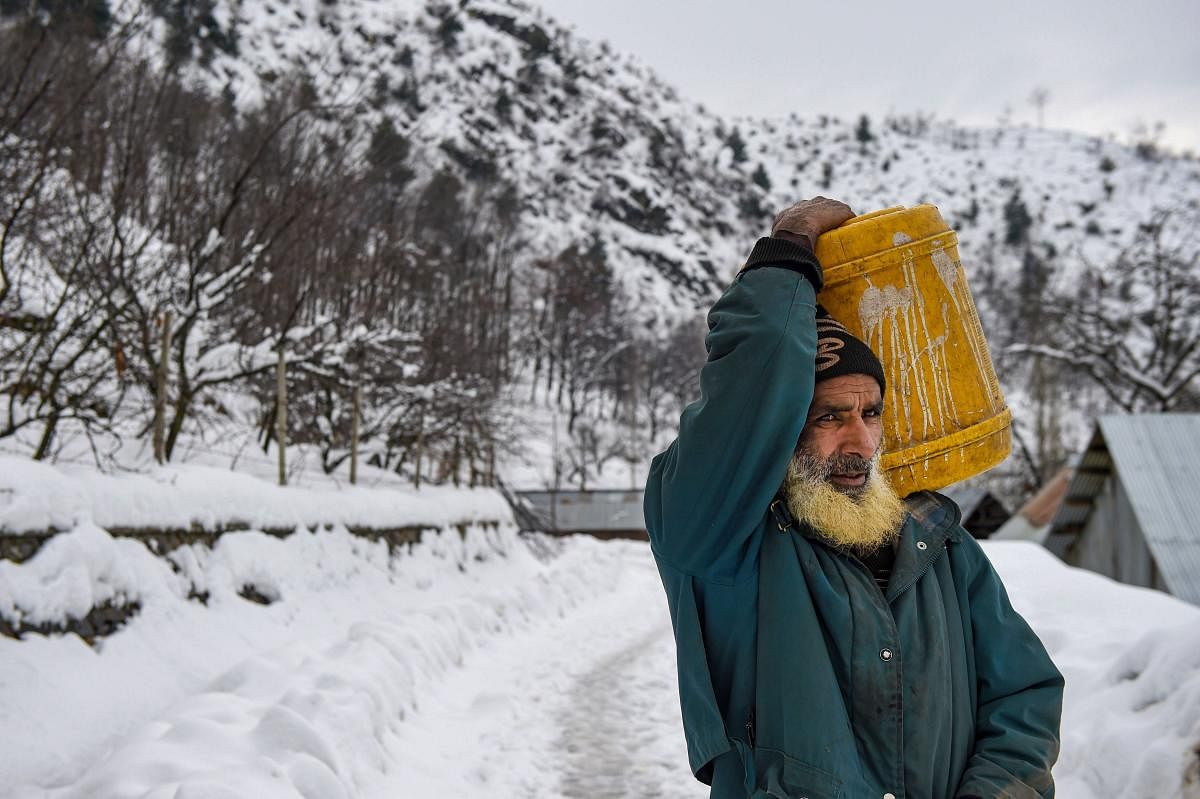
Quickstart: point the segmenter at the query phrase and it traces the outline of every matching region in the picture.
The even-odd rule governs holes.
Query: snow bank
[[[1015,606],[1033,626],[1066,678],[1062,732],[1062,750],[1055,774],[1060,799],[1197,799],[1200,795],[1200,609],[1159,592],[1127,586],[1091,572],[1068,567],[1039,545],[1023,542],[985,543],[986,552],[1003,578]]]
[[[511,520],[511,510],[498,492],[484,489],[468,490],[446,486],[426,486],[419,489],[403,486],[280,486],[249,474],[209,466],[185,465],[158,467],[147,473],[103,474],[91,469],[54,466],[15,456],[0,455],[0,530],[18,532],[73,529],[80,521],[90,521],[103,528],[187,528],[197,526],[210,530],[231,525],[252,528],[289,528],[327,524],[384,528],[407,526],[439,527],[468,522]]]
[[[0,725],[7,748],[0,764],[0,795],[23,797],[337,797],[358,795],[356,784],[398,765],[386,747],[431,685],[481,643],[559,615],[615,584],[616,562],[600,542],[578,541],[547,564],[537,559],[511,526],[435,534],[406,554],[389,555],[386,545],[355,537],[342,528],[317,532],[299,531],[285,540],[253,532],[224,535],[213,550],[198,546],[175,551],[170,562],[154,557],[138,542],[112,538],[93,525],[84,525],[54,540],[25,565],[2,564],[3,607],[20,606],[29,617],[81,611],[89,602],[119,593],[143,606],[126,627],[90,648],[73,635],[0,640]],[[278,599],[267,607],[246,601],[237,593],[247,583]],[[196,589],[207,592],[207,606],[187,596]]]
[[[18,565],[6,560],[0,561],[0,614],[11,622],[35,625],[62,623],[69,619],[82,619],[94,608],[105,604],[128,605],[152,597],[187,595],[179,578],[149,552],[142,543],[128,539],[114,539],[107,532],[89,523],[83,523],[70,534],[52,537],[28,564]]]

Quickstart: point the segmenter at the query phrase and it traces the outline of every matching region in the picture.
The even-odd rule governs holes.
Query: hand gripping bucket
[[[909,208],[893,207],[854,218],[817,239],[816,253],[824,269],[825,284],[817,300],[882,359],[886,379],[882,468],[901,497],[922,490],[937,490],[991,468],[1005,459],[1011,450],[1011,415],[1004,401],[958,255],[956,236],[932,204]]]

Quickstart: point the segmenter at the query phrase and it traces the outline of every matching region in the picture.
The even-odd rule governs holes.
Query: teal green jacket
[[[886,596],[860,561],[830,547],[772,502],[803,427],[813,390],[816,336],[814,288],[800,272],[775,265],[744,271],[711,310],[699,399],[683,411],[677,440],[653,461],[644,498],[647,527],[673,619],[683,723],[692,771],[720,799],[755,797],[950,799],[960,797],[1031,799],[1054,796],[1051,768],[1057,757],[1063,680],[1036,635],[1011,606],[1001,582],[977,543],[961,528],[958,507],[940,495],[924,492],[911,498]]]

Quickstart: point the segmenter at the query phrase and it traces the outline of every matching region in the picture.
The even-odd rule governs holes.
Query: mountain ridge
[[[959,233],[968,263],[1002,238],[1006,203],[1023,202],[1039,244],[1050,245],[1050,260],[1069,253],[1095,264],[1113,258],[1156,207],[1200,209],[1200,164],[1079,133],[1018,128],[968,128],[920,114],[846,120],[822,114],[784,114],[775,119],[722,118],[687,100],[638,60],[592,43],[535,6],[518,0],[464,0],[454,5],[436,0],[281,0],[258,4],[207,0],[208,23],[194,22],[193,44],[180,63],[198,81],[247,105],[288,71],[304,74],[325,102],[356,105],[364,126],[389,121],[413,145],[413,167],[419,175],[450,167],[471,181],[512,181],[522,202],[521,218],[530,258],[548,257],[571,242],[591,238],[603,242],[630,303],[677,316],[702,308],[716,295],[779,206],[817,192],[840,197],[861,211],[932,201]],[[150,15],[159,47],[180,53],[179,36],[158,0],[125,1],[115,11],[120,19]],[[1020,254],[998,254],[1005,271],[1019,270]]]
[[[767,119],[723,118],[686,99],[636,59],[590,42],[519,0],[436,2],[368,0],[199,0],[88,0],[94,23],[123,49],[126,75],[139,75],[148,60],[171,93],[178,77],[204,94],[189,117],[187,92],[172,94],[179,110],[141,112],[140,97],[113,90],[134,120],[153,119],[128,156],[151,181],[164,164],[196,192],[155,221],[145,256],[107,258],[81,240],[58,249],[31,234],[43,220],[29,207],[12,238],[56,287],[55,265],[79,257],[94,262],[101,280],[84,287],[88,301],[107,307],[107,276],[139,276],[110,320],[79,308],[79,318],[113,342],[80,339],[79,397],[88,398],[99,380],[120,400],[133,374],[138,387],[125,402],[84,407],[101,429],[117,414],[145,432],[156,388],[156,315],[190,290],[182,267],[220,289],[227,273],[243,283],[193,314],[167,338],[193,385],[217,371],[236,392],[179,395],[176,420],[257,430],[264,452],[272,442],[274,325],[291,326],[287,307],[310,300],[298,329],[287,331],[300,396],[313,407],[290,423],[299,441],[322,443],[322,467],[332,471],[347,458],[351,385],[367,382],[372,455],[382,466],[422,477],[421,458],[438,461],[437,480],[491,473],[494,449],[524,436],[504,430],[510,393],[568,413],[567,432],[581,462],[648,461],[635,439],[643,427],[652,450],[693,393],[701,314],[728,282],[775,210],[803,196],[836,196],[860,211],[931,201],[959,234],[960,252],[1010,404],[1028,441],[1081,435],[1101,388],[1081,394],[1056,371],[1052,392],[1032,364],[1073,354],[1041,346],[1054,315],[1083,286],[1106,303],[1103,315],[1127,315],[1106,337],[1135,354],[1153,349],[1142,320],[1155,314],[1141,268],[1166,252],[1182,254],[1167,266],[1193,281],[1200,200],[1200,164],[1155,150],[1068,132],[1017,127],[969,128],[921,113],[844,118],[794,112]],[[329,185],[293,168],[277,192],[267,168],[235,235],[221,233],[222,210],[211,202],[200,216],[189,202],[226,190],[236,203],[254,152],[222,160],[233,144],[254,148],[240,121],[275,101],[304,118],[304,156],[320,166],[323,140],[334,142]],[[118,139],[104,132],[112,117],[101,103],[66,146],[37,149],[38,132],[15,143],[39,158],[25,164],[46,201],[58,203],[67,185],[78,208],[93,208],[92,183],[36,182],[40,167],[81,155],[73,174],[98,181],[122,204]],[[36,452],[47,452],[60,411],[80,401],[58,379],[40,384],[25,376],[11,402],[23,413],[51,414]],[[267,221],[290,219],[274,198],[302,188],[310,217],[257,269],[255,237],[269,245],[254,203],[268,204]],[[39,349],[50,337],[26,337],[13,328],[13,351],[30,351],[47,381],[59,367]],[[205,140],[190,162],[172,142],[175,125],[201,125],[191,137]],[[1124,364],[1127,409],[1144,406],[1135,364]],[[118,240],[130,222],[115,205],[108,220]],[[47,11],[26,28],[35,39],[56,21]],[[437,416],[437,444],[429,439],[426,410]],[[1094,367],[1106,354],[1080,351]],[[17,420],[36,431],[40,415]],[[1169,363],[1154,385],[1171,383]],[[1061,452],[1036,458],[1052,466]]]

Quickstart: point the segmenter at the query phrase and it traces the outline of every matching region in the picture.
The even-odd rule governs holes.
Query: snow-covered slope
[[[691,322],[713,300],[778,207],[818,193],[845,198],[859,211],[920,202],[936,203],[961,236],[960,251],[995,354],[1018,337],[1035,338],[1040,331],[1019,328],[1015,295],[1030,270],[1051,288],[1071,288],[1082,270],[1111,271],[1113,259],[1147,222],[1168,212],[1169,237],[1177,239],[1200,229],[1200,163],[1063,131],[1007,127],[972,129],[922,115],[870,112],[861,119],[835,119],[815,109],[782,109],[774,119],[723,119],[682,97],[637,60],[583,38],[521,0],[267,0],[251,3],[215,0],[197,4],[112,0],[113,32],[128,21],[140,30],[133,49],[241,108],[253,107],[277,87],[300,83],[300,95],[350,112],[346,139],[366,146],[372,132],[387,128],[403,139],[407,170],[422,178],[449,168],[473,186],[511,185],[516,197],[516,257],[508,404],[531,432],[513,470],[553,484],[556,428],[544,420],[563,409],[562,375],[530,374],[543,351],[538,316],[546,270],[531,267],[570,246],[598,242],[623,291],[613,302],[623,339],[579,369],[596,371],[621,347],[668,340],[669,322]],[[668,439],[673,408],[633,411],[629,434],[604,430],[614,419],[591,419],[605,447],[621,436],[639,440],[612,469],[598,464],[588,486],[637,484],[650,456]],[[209,402],[236,414],[207,426],[217,433],[191,447],[194,424],[187,425],[175,460],[206,459],[213,466],[241,462],[241,444],[219,464],[210,452],[225,441],[241,441],[263,409],[244,380],[223,395],[192,403],[198,416]],[[1026,375],[1001,363],[1001,381],[1030,450],[1037,410],[1025,394]],[[1061,421],[1065,449],[1081,443],[1090,421],[1092,395],[1074,387]],[[54,446],[58,457],[90,459],[93,449],[65,423]],[[0,443],[14,453],[34,450],[44,431],[38,423]],[[123,466],[146,464],[145,451],[115,454],[108,459]],[[142,401],[127,430],[145,430],[149,403]],[[694,384],[679,379],[670,402],[685,403]],[[586,415],[602,416],[612,397],[593,396]],[[598,395],[627,378],[595,374]],[[259,367],[271,357],[264,339],[250,353]],[[90,352],[100,370],[112,356],[107,345]],[[36,285],[46,264],[33,264],[23,275]],[[556,397],[535,409],[519,397]],[[674,349],[667,357],[683,362],[695,354]],[[1200,251],[1194,237],[1184,254]],[[24,304],[28,292],[10,292]]]
[[[521,0],[467,0],[457,3],[380,0],[270,0],[258,4],[216,0],[208,29],[192,20],[190,71],[196,81],[251,105],[284,76],[305,75],[326,102],[354,105],[364,127],[388,119],[414,146],[413,167],[422,174],[447,166],[476,181],[505,180],[519,190],[528,258],[546,257],[567,244],[596,236],[603,242],[630,300],[650,318],[703,306],[714,297],[779,206],[818,193],[844,198],[861,212],[898,204],[935,203],[961,235],[965,262],[987,259],[1015,272],[1021,260],[1019,251],[1004,252],[1005,206],[1017,197],[1030,217],[1029,239],[1066,276],[1086,262],[1103,265],[1157,209],[1187,217],[1200,211],[1200,164],[1079,134],[1018,128],[972,129],[923,115],[871,115],[864,121],[829,118],[816,109],[781,109],[778,120],[722,119],[678,94],[638,61],[589,42]],[[181,30],[157,19],[159,41],[168,41]],[[118,8],[124,17],[153,6],[128,0]]]
[[[1011,274],[1019,270],[1023,246],[1003,246],[1009,226],[1005,208],[1017,198],[1030,216],[1026,236],[1038,255],[1063,272],[1060,277],[1068,281],[1089,265],[1104,267],[1119,249],[1130,244],[1139,226],[1163,211],[1194,220],[1200,209],[1200,164],[1190,160],[1149,158],[1124,144],[1071,132],[1015,128],[971,129],[950,123],[899,117],[888,119],[838,121],[822,117],[814,120],[793,116],[781,121],[765,121],[748,138],[748,150],[765,165],[781,201],[797,192],[803,196],[828,179],[828,191],[864,211],[895,204],[934,203],[960,238],[960,252],[969,271],[987,259]]]
[[[1118,253],[1132,246],[1143,225],[1166,218],[1165,243],[1182,243],[1184,254],[1200,251],[1200,162],[1165,155],[1145,141],[1139,147],[1075,133],[1016,127],[968,128],[927,115],[867,112],[859,119],[837,119],[814,109],[786,109],[773,119],[723,119],[678,94],[636,59],[588,41],[521,0],[405,0],[269,0],[260,4],[214,0],[212,16],[181,19],[155,15],[153,3],[127,0],[114,6],[120,18],[147,18],[159,53],[175,53],[191,80],[247,108],[284,81],[303,79],[323,102],[351,108],[364,134],[388,123],[412,146],[408,167],[421,178],[445,168],[478,185],[499,181],[514,186],[519,205],[517,279],[541,272],[527,267],[573,243],[599,241],[624,293],[617,302],[630,319],[665,333],[668,323],[693,318],[716,297],[756,238],[768,229],[772,212],[798,198],[821,194],[843,198],[859,211],[927,202],[937,205],[960,236],[960,251],[1018,428],[1030,450],[1039,429],[1021,357],[1014,367],[1002,362],[1006,345],[1038,337],[1015,307],[1035,301],[1021,291],[1073,290],[1085,269],[1109,275]],[[538,484],[553,484],[555,467],[543,417],[554,413],[517,402],[515,415],[537,430],[506,473],[536,474]],[[1074,387],[1058,416],[1063,449],[1080,446],[1103,397]],[[656,439],[633,467],[597,468],[591,487],[637,484],[649,456],[663,444]],[[1024,473],[1011,481],[1015,486],[1036,479]]]
[[[1123,585],[1089,571],[1068,567],[1040,546],[1031,543],[985,542],[985,551],[1003,579],[1016,609],[1031,623],[1066,679],[1060,759],[1054,771],[1062,799],[1150,799],[1160,797],[1195,798],[1200,790],[1200,610],[1160,592]]]
[[[601,237],[631,297],[648,302],[682,290],[684,305],[714,291],[725,268],[734,263],[754,226],[737,215],[740,195],[762,193],[728,165],[730,154],[716,131],[721,121],[684,100],[636,61],[580,40],[536,8],[517,2],[418,3],[387,0],[271,0],[263,3],[216,3],[211,29],[197,24],[190,69],[194,79],[214,92],[225,92],[243,106],[257,102],[275,81],[303,75],[327,102],[355,106],[358,121],[369,130],[386,118],[415,147],[411,163],[419,178],[446,166],[479,183],[500,180],[515,184],[522,201],[529,258],[554,254],[568,244]],[[147,15],[152,3],[125,2],[119,16]],[[177,29],[155,17],[157,40],[168,43]],[[212,47],[214,38],[232,45]]]

